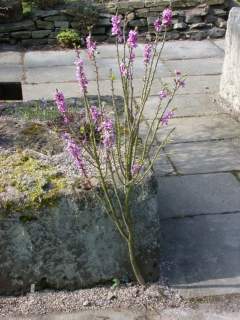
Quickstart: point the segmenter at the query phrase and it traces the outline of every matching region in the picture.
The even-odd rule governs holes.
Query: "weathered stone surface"
[[[183,30],[187,28],[187,24],[183,22],[179,22],[181,23],[175,23],[173,27],[174,30]]]
[[[53,29],[54,25],[53,22],[49,21],[38,20],[37,19],[36,24],[39,29],[46,29],[50,30]]]
[[[21,20],[22,16],[22,1],[20,0],[0,0],[0,23],[13,22],[15,22]]]
[[[67,21],[54,21],[54,26],[57,28],[68,28],[69,26],[69,22]]]
[[[129,262],[127,247],[109,218],[103,211],[97,200],[95,192],[83,190],[81,181],[69,158],[65,153],[60,139],[43,124],[6,119],[0,121],[1,141],[0,165],[1,171],[5,174],[0,176],[0,210],[1,214],[0,225],[0,248],[1,252],[0,263],[0,295],[15,294],[29,291],[31,284],[36,284],[36,288],[74,289],[93,285],[100,282],[109,281],[114,278],[125,279],[133,278]],[[143,190],[137,189],[132,204],[134,224],[134,236],[137,240],[136,251],[147,279],[158,277],[159,255],[159,219],[157,209],[156,189],[157,185],[154,179],[150,178],[143,186]],[[146,235],[142,237],[146,230]]]
[[[239,58],[240,52],[240,8],[233,8],[230,13],[230,18],[229,16],[226,38],[225,57],[223,70],[223,74],[221,79],[220,90],[220,96],[223,98],[226,105],[229,109],[231,111],[238,113],[240,112],[240,84],[239,80],[240,68]]]
[[[32,32],[30,31],[17,31],[19,32],[15,32],[11,33],[11,37],[18,39],[27,39],[31,38],[32,34]]]
[[[226,31],[226,30],[221,28],[215,27],[211,29],[208,32],[209,37],[212,38],[220,38],[224,36]]]
[[[33,30],[35,27],[34,22],[30,20],[23,20],[25,21],[14,23],[8,24],[4,24],[0,25],[0,32],[7,32],[18,31],[29,30]]]
[[[36,31],[32,31],[32,38],[35,39],[40,39],[45,38],[49,35],[51,31],[49,30],[38,30]]]

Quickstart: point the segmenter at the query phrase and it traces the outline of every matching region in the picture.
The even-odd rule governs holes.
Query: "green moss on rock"
[[[62,195],[66,193],[66,190],[70,187],[70,183],[64,175],[58,172],[54,166],[44,163],[40,160],[30,156],[27,152],[16,152],[14,153],[4,154],[0,155],[0,169],[1,173],[0,178],[0,205],[1,213],[8,214],[19,212],[23,212],[29,209],[32,211],[46,205],[50,206],[55,204],[57,199]]]

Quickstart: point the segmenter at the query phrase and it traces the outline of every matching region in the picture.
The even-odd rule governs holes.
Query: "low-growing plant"
[[[86,40],[88,56],[92,62],[96,72],[96,84],[98,95],[98,105],[91,105],[88,94],[88,81],[84,66],[84,62],[78,52],[75,64],[78,83],[84,100],[85,110],[84,116],[88,125],[88,134],[76,135],[73,131],[74,124],[62,91],[57,91],[55,97],[56,104],[64,123],[62,136],[65,141],[67,150],[73,159],[82,177],[84,184],[90,189],[95,189],[98,198],[110,218],[125,241],[128,247],[129,257],[133,272],[137,280],[142,286],[145,282],[135,252],[135,240],[132,202],[135,196],[136,188],[143,183],[152,170],[155,162],[158,158],[163,148],[167,143],[172,130],[169,129],[167,134],[163,136],[160,143],[156,140],[159,128],[166,126],[175,113],[170,109],[170,105],[177,91],[185,85],[185,79],[177,70],[172,83],[159,85],[159,100],[156,106],[151,106],[154,111],[154,118],[147,123],[147,132],[144,114],[165,41],[168,27],[172,24],[172,10],[168,8],[163,11],[162,17],[157,19],[154,24],[155,30],[155,41],[145,44],[143,52],[143,62],[145,69],[143,76],[143,84],[139,100],[135,96],[136,88],[134,84],[134,70],[136,51],[138,44],[138,29],[130,30],[126,36],[126,22],[118,15],[112,16],[112,35],[116,37],[116,54],[124,101],[124,110],[123,115],[117,111],[115,98],[116,76],[110,71],[109,87],[112,93],[112,114],[107,113],[102,102],[98,64],[96,57],[97,47],[90,33]],[[140,139],[141,134],[145,129],[146,135]]]
[[[67,30],[63,30],[58,33],[57,38],[58,43],[62,46],[70,48],[77,47],[80,43],[80,36],[78,32],[72,29],[65,29]]]

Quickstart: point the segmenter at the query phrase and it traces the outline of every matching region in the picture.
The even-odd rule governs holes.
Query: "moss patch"
[[[51,206],[55,204],[57,199],[70,187],[70,183],[65,176],[58,172],[54,167],[49,164],[45,164],[41,161],[30,156],[25,152],[18,152],[14,153],[0,155],[0,205],[1,213],[8,214],[27,211],[31,208],[31,212],[38,208],[46,205]]]

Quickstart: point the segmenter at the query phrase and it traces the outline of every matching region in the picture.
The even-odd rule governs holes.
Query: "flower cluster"
[[[132,166],[131,171],[132,176],[133,176],[137,175],[140,171],[142,167],[142,165],[138,163],[134,163]]]
[[[156,32],[160,32],[164,26],[165,27],[171,26],[172,22],[173,14],[172,10],[170,8],[166,8],[163,12],[162,14],[162,18],[160,19],[161,18],[156,19],[154,23],[154,27]]]
[[[97,124],[97,123],[100,119],[102,115],[100,111],[98,110],[96,106],[91,106],[90,108],[91,120],[95,123],[93,124]]]
[[[66,149],[73,159],[78,169],[80,169],[85,177],[87,177],[87,172],[85,163],[84,158],[82,154],[82,152],[80,148],[76,143],[70,136],[69,134],[65,133],[63,136],[63,137],[67,144]]]
[[[88,55],[91,60],[92,58],[93,60],[94,54],[97,48],[96,47],[96,42],[93,41],[91,35],[90,33],[86,39],[86,43]]]
[[[147,64],[150,62],[152,55],[152,45],[150,44],[145,44],[144,49],[144,63]]]
[[[160,18],[159,18],[157,19],[156,19],[154,23],[154,27],[156,32],[160,32],[162,28],[162,24]]]
[[[174,81],[176,85],[177,88],[184,88],[185,86],[185,80],[183,79],[180,71],[176,70],[175,73],[175,77]]]
[[[87,89],[88,81],[85,74],[83,66],[83,61],[82,59],[78,57],[75,62],[76,68],[76,77],[79,83],[81,89],[84,94],[87,93]]]
[[[113,146],[115,138],[114,133],[114,129],[113,122],[111,119],[105,118],[101,125],[100,130],[101,130],[102,140],[103,146],[108,150]]]
[[[161,120],[162,125],[168,125],[170,119],[174,116],[174,112],[171,110],[172,111],[167,111],[162,115]]]
[[[164,89],[159,92],[159,96],[160,100],[161,100],[165,99],[168,95],[168,91],[165,89]]]
[[[123,63],[121,63],[120,66],[120,72],[123,78],[124,76],[126,78],[128,75],[128,71],[126,65]]]
[[[69,123],[69,120],[67,116],[67,106],[63,92],[56,90],[55,99],[56,104],[59,111],[63,116],[64,122],[65,124]]]
[[[135,30],[130,30],[129,33],[127,41],[128,46],[133,49],[134,48],[138,47],[137,46],[138,36],[138,32]]]
[[[170,8],[166,8],[163,12],[162,15],[162,25],[165,26],[170,26],[172,23],[173,13],[171,9]]]
[[[113,16],[111,20],[112,24],[112,34],[113,36],[117,36],[119,42],[120,41],[122,40],[121,22],[121,16],[117,15],[116,15],[114,16]]]

